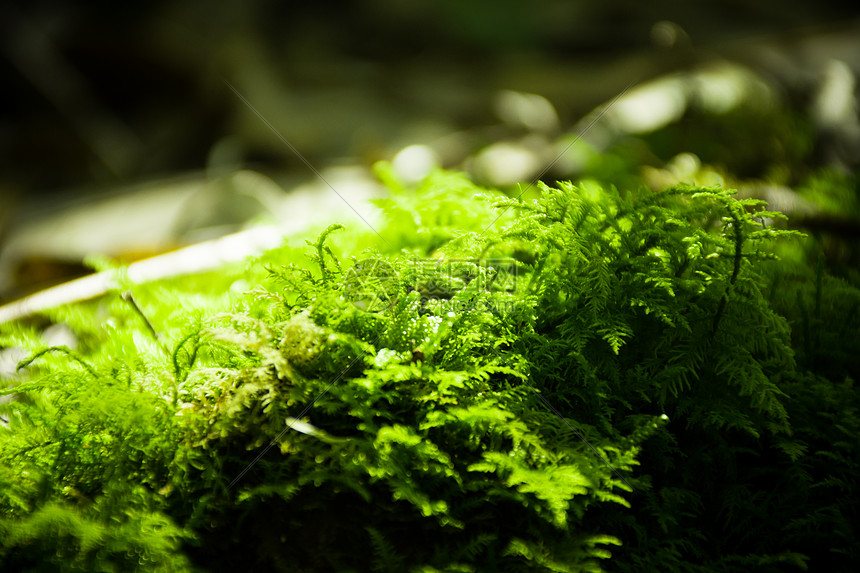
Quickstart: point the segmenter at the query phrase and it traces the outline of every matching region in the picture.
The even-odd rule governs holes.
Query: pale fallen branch
[[[127,267],[127,277],[133,283],[142,283],[213,270],[226,264],[238,262],[282,244],[284,237],[300,229],[269,225],[262,226],[193,245],[133,263]],[[55,286],[0,307],[0,324],[21,319],[39,312],[60,306],[92,299],[105,294],[112,289],[117,288],[115,271],[103,271]]]

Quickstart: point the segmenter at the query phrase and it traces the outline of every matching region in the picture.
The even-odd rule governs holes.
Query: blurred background
[[[661,188],[679,182],[726,185],[765,199],[792,216],[792,224],[819,237],[830,266],[856,279],[860,233],[860,130],[857,77],[860,72],[860,10],[846,2],[708,0],[700,2],[609,0],[484,0],[309,2],[179,0],[140,2],[4,2],[0,8],[0,74],[5,104],[0,109],[0,304],[89,272],[84,259],[93,254],[126,263],[258,225],[304,225],[317,221],[362,225],[374,217],[365,200],[384,192],[370,170],[375,161],[389,160],[404,183],[417,181],[435,166],[468,171],[479,183],[515,192],[517,182],[591,179],[620,186]]]

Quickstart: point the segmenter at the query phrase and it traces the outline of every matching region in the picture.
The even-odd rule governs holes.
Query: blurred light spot
[[[553,156],[558,157],[554,167],[554,172],[567,175],[579,173],[583,171],[587,168],[589,162],[597,153],[594,147],[578,136],[578,134],[571,133],[560,139],[556,142]]]
[[[494,102],[496,114],[505,122],[512,125],[521,126],[534,131],[551,131],[557,129],[559,121],[555,108],[547,99],[540,95],[507,90],[501,90],[497,95]]]
[[[528,180],[532,178],[540,167],[540,163],[535,153],[524,147],[506,142],[502,142],[493,144],[482,150],[474,160],[472,170],[481,178],[495,185],[505,186]]]
[[[712,170],[705,170],[697,177],[697,183],[704,186],[725,186],[726,183],[722,175]]]
[[[230,284],[229,291],[232,293],[240,294],[248,291],[252,288],[249,282],[244,279],[240,279]]]
[[[636,87],[622,97],[607,111],[607,115],[616,127],[628,133],[648,133],[661,128],[679,119],[687,108],[687,96],[682,80],[675,78],[665,78]]]
[[[691,153],[681,153],[672,158],[666,165],[666,169],[679,181],[692,182],[694,178],[701,168],[701,162],[697,156]]]
[[[58,323],[47,328],[42,334],[43,339],[47,345],[53,347],[60,346],[64,346],[73,350],[77,348],[78,344],[78,338],[69,326],[63,323]]]
[[[241,142],[236,137],[223,137],[210,148],[207,160],[207,176],[211,178],[227,175],[240,169],[243,159],[244,153],[244,149]]]
[[[843,61],[831,60],[826,67],[822,84],[814,103],[814,114],[821,124],[830,127],[837,127],[844,123],[855,121],[856,113],[856,101],[854,95],[856,80],[852,71]]]
[[[698,156],[688,152],[684,152],[677,155],[668,161],[663,169],[646,166],[642,166],[642,174],[647,186],[656,189],[662,189],[680,184],[688,184],[708,186],[721,185],[725,184],[723,177],[715,171],[702,164]]]
[[[652,42],[656,45],[668,48],[675,46],[681,39],[686,37],[686,34],[680,26],[673,22],[664,20],[658,22],[653,25],[650,34]]]
[[[697,95],[699,102],[706,111],[716,114],[723,114],[729,112],[741,103],[746,97],[750,80],[747,73],[737,68],[726,66],[701,71],[694,76],[697,84]]]
[[[7,380],[17,378],[18,372],[17,367],[19,363],[28,357],[30,353],[25,349],[17,347],[10,347],[0,350],[0,378]],[[13,399],[11,395],[0,396],[0,404],[4,403]]]
[[[392,162],[392,166],[400,180],[408,184],[412,183],[416,183],[422,180],[435,168],[439,167],[439,161],[435,152],[429,147],[425,145],[410,145],[401,150],[394,158]]]

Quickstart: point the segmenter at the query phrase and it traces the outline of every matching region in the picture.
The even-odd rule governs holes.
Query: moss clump
[[[856,425],[856,393],[839,366],[821,376],[796,363],[789,322],[775,311],[788,286],[776,283],[771,243],[790,232],[766,224],[780,216],[720,188],[687,187],[622,193],[594,185],[541,187],[539,199],[526,203],[475,187],[458,175],[437,172],[416,191],[398,189],[384,202],[389,218],[381,233],[389,242],[382,251],[354,252],[336,246],[335,225],[310,244],[310,264],[300,264],[292,247],[269,252],[248,269],[243,280],[258,286],[218,314],[197,312],[181,282],[139,287],[138,301],[166,288],[175,294],[170,309],[156,308],[153,324],[165,324],[169,351],[145,344],[120,306],[108,307],[128,328],[121,333],[106,330],[92,308],[62,310],[82,332],[82,349],[36,353],[7,391],[18,398],[3,406],[9,425],[1,430],[0,561],[6,568],[324,571],[565,571],[630,570],[717,571],[834,562],[823,547],[835,547],[846,568],[859,560],[850,519],[858,498],[853,473],[860,448],[821,416],[843,416]],[[3,344],[38,344],[37,332],[20,325],[6,328]]]

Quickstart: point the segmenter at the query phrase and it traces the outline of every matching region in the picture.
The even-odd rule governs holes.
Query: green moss
[[[21,325],[3,326],[3,345],[22,345],[35,352],[4,392],[17,398],[1,407],[9,425],[0,428],[0,562],[4,567],[65,570],[478,571],[568,571],[625,570],[716,571],[825,563],[832,547],[847,566],[858,561],[851,516],[857,500],[857,444],[849,438],[856,421],[856,392],[840,366],[819,373],[794,333],[774,286],[773,243],[791,232],[761,222],[781,220],[756,200],[737,201],[727,189],[695,187],[619,192],[598,184],[539,186],[540,198],[526,202],[476,187],[460,175],[438,171],[415,189],[405,189],[383,165],[378,172],[392,187],[378,249],[360,250],[372,233],[347,242],[336,225],[308,244],[307,259],[291,244],[267,253],[245,269],[151,285],[129,285],[158,338],[120,296],[50,313],[79,333],[79,350],[40,348],[38,329]],[[811,348],[823,357],[822,335]]]

